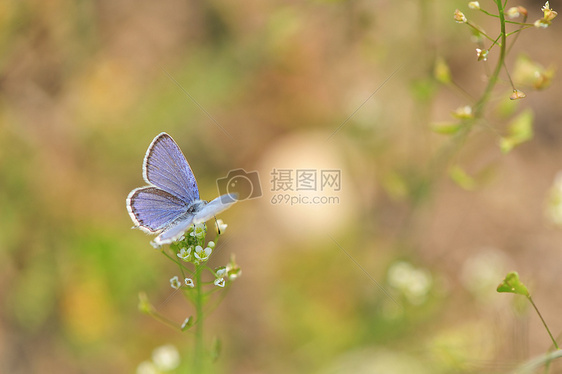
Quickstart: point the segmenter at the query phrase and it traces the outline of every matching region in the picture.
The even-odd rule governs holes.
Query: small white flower
[[[524,92],[517,89],[516,88],[510,96],[510,100],[516,100],[521,99],[526,97],[526,95]]]
[[[487,61],[487,58],[489,51],[488,49],[483,50],[478,48],[476,48],[478,61]]]
[[[518,18],[520,15],[519,7],[511,7],[506,11],[506,15],[511,19]]]
[[[391,266],[388,271],[388,283],[396,289],[401,291],[411,304],[416,305],[422,304],[426,299],[432,284],[432,278],[430,273],[424,269],[418,269],[408,263],[403,261],[399,261]]]
[[[191,315],[190,317],[187,317],[184,321],[181,326],[181,330],[183,331],[184,330],[190,325],[192,319]]]
[[[200,246],[196,246],[194,255],[196,259],[200,262],[204,262],[207,261],[212,252],[212,248],[207,247],[204,249]]]
[[[191,288],[195,288],[193,287],[195,286],[193,280],[190,278],[185,278],[184,283],[185,281],[185,285]]]
[[[187,262],[191,260],[192,254],[192,248],[190,247],[188,248],[181,248],[180,252],[176,255],[182,260]]]
[[[240,276],[241,274],[241,270],[237,264],[236,264],[234,256],[232,254],[231,259],[227,265],[226,266],[226,273],[229,280],[234,280]]]
[[[179,366],[180,361],[180,357],[179,353],[174,345],[169,344],[157,348],[153,351],[152,355],[152,359],[155,365],[159,370],[164,371],[169,371],[173,370]]]
[[[479,2],[477,1],[471,1],[470,3],[469,1],[468,7],[471,9],[475,10],[479,10],[480,8]]]
[[[224,232],[228,226],[228,225],[224,223],[221,219],[218,219],[216,222],[217,228],[218,230],[221,234],[224,233]]]
[[[200,223],[195,225],[194,225],[193,229],[190,233],[190,236],[195,237],[198,239],[201,239],[205,237],[206,231],[205,223]]]
[[[547,28],[549,25],[550,24],[543,19],[540,19],[534,22],[534,26],[537,28]]]
[[[158,370],[154,364],[150,361],[143,361],[137,366],[136,370],[136,374],[158,374]]]
[[[215,278],[214,284],[219,287],[223,287],[225,286],[225,282],[224,278],[217,278],[216,280]]]
[[[457,108],[453,113],[452,112],[453,117],[460,119],[469,119],[474,117],[472,110],[472,107],[468,105]]]
[[[215,243],[214,241],[209,241],[207,245],[209,247],[212,249],[214,249],[216,244]]]
[[[233,268],[229,268],[227,270],[228,274],[228,278],[231,280],[234,280],[241,276],[242,272],[241,272],[240,268],[232,269]]]
[[[543,12],[543,20],[548,23],[554,19],[557,15],[558,13],[555,11],[551,9],[550,8],[548,0],[545,4],[546,5],[542,8],[541,9]]]
[[[460,10],[456,9],[454,13],[454,18],[457,23],[467,23],[467,19],[466,17]]]
[[[216,270],[216,276],[217,278],[221,278],[225,276],[227,272],[226,267],[222,267]]]
[[[180,288],[181,284],[180,284],[178,276],[175,276],[170,279],[170,284],[172,288],[176,289],[176,290]]]
[[[509,259],[506,254],[498,249],[490,247],[491,248],[483,248],[475,254],[464,261],[460,274],[460,279],[466,289],[483,301],[490,301],[497,295],[496,290],[497,280],[502,278],[505,273],[505,269],[509,267]]]

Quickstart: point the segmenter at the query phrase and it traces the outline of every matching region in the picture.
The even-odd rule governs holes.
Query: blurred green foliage
[[[243,202],[224,214],[229,230],[215,260],[219,265],[234,252],[244,274],[209,320],[210,337],[219,336],[222,348],[215,370],[226,373],[266,372],[343,373],[352,369],[388,373],[494,372],[494,361],[516,363],[550,344],[524,332],[511,341],[512,332],[532,322],[515,319],[497,323],[496,314],[509,306],[484,298],[461,283],[467,259],[492,245],[541,281],[556,282],[562,236],[542,219],[542,195],[560,167],[562,132],[555,119],[561,114],[555,81],[545,97],[529,95],[529,105],[536,107],[532,140],[526,112],[501,101],[487,120],[503,125],[517,144],[524,142],[505,157],[497,147],[499,136],[486,125],[454,157],[456,168],[452,179],[470,192],[460,189],[444,175],[435,175],[430,165],[436,149],[451,140],[442,134],[433,134],[432,121],[450,121],[450,112],[480,92],[485,71],[476,62],[469,34],[461,32],[451,17],[459,1],[371,2],[371,1],[254,2],[54,1],[4,1],[0,3],[0,373],[130,373],[159,345],[175,343],[183,358],[189,357],[191,334],[169,330],[138,311],[138,292],[146,292],[158,310],[180,324],[191,311],[172,291],[168,281],[178,271],[149,245],[149,237],[133,229],[124,204],[129,190],[142,185],[141,162],[151,138],[162,131],[170,132],[185,153],[207,200],[217,196],[215,181],[232,169],[259,170],[265,195],[270,189],[270,168],[291,167],[291,151],[312,133],[328,141],[320,144],[342,165],[343,187],[340,205],[328,213],[309,213],[308,207],[288,207],[290,220],[264,198]],[[388,270],[399,260],[421,269],[433,279],[422,302],[410,300],[405,289],[391,285]],[[559,52],[544,48],[542,39],[521,38],[520,45],[546,66]],[[481,187],[467,172],[500,164],[493,187]],[[537,89],[551,83],[554,68],[543,69]],[[307,231],[328,214],[335,223]],[[558,29],[546,31],[544,44],[558,40]],[[294,141],[280,155],[272,151],[283,141]],[[464,96],[450,86],[452,79],[466,90]],[[528,61],[518,67],[525,71],[538,66]],[[187,358],[175,372],[189,372]],[[547,320],[556,313],[545,304]]]

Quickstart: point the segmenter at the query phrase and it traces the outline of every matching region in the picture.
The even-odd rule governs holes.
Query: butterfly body
[[[200,199],[197,183],[187,160],[174,140],[167,133],[162,133],[155,137],[148,149],[143,162],[143,178],[149,185],[132,190],[129,194],[126,201],[128,212],[136,227],[150,234],[158,234],[153,243],[156,247],[178,240],[191,225],[204,222],[220,212],[228,208],[237,201],[237,194],[231,194],[223,195],[209,202]]]

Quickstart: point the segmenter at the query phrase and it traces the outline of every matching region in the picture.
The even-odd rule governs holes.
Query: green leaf
[[[460,123],[435,123],[431,125],[431,130],[436,133],[441,134],[448,135],[452,135],[458,132],[462,126]]]
[[[189,316],[184,322],[181,327],[181,331],[185,331],[189,329],[193,326],[194,320],[192,316]]]
[[[527,56],[521,55],[516,58],[512,77],[514,81],[518,82],[518,85],[523,86],[531,86],[536,89],[540,90],[549,87],[555,75],[555,71],[554,67],[550,67],[546,68],[537,62]]]
[[[452,80],[450,69],[444,58],[440,57],[438,57],[435,62],[434,69],[434,76],[438,82],[442,83],[443,84],[449,84],[453,81]]]
[[[511,117],[515,115],[516,111],[521,107],[521,101],[517,100],[500,100],[494,109],[494,113],[499,117],[504,120],[506,120]],[[503,96],[508,97],[512,94],[512,88],[502,93]]]
[[[483,34],[480,30],[476,29],[471,29],[471,32],[473,36],[473,42],[476,43],[480,42],[484,39]]]
[[[139,302],[138,307],[139,311],[145,314],[152,314],[154,310],[154,308],[148,299],[147,293],[143,292],[139,292]]]
[[[384,175],[382,179],[383,188],[390,197],[395,200],[402,200],[406,198],[409,194],[409,190],[408,183],[399,173],[395,172],[391,172]]]
[[[426,79],[419,79],[414,81],[411,86],[411,91],[415,98],[420,101],[425,103],[429,101],[434,97],[437,90],[437,86],[433,80],[428,78]]]
[[[222,349],[222,344],[219,338],[218,337],[214,337],[216,338],[213,341],[211,351],[211,358],[213,362],[216,362],[220,356]]]
[[[527,109],[514,119],[510,124],[508,128],[508,136],[500,138],[500,147],[503,153],[507,153],[513,149],[516,146],[529,140],[533,138],[533,130],[532,125],[534,116],[532,110]]]
[[[515,143],[512,139],[502,137],[500,140],[500,148],[502,152],[506,154],[507,153],[509,152],[514,148],[516,144]]]
[[[517,272],[513,271],[513,272],[508,273],[503,281],[497,288],[497,292],[504,292],[517,294],[525,296],[530,298],[530,294],[526,286],[519,280],[519,276]]]
[[[466,190],[473,190],[476,186],[476,181],[469,175],[459,166],[455,165],[449,170],[449,174],[452,180],[458,185],[462,188]]]

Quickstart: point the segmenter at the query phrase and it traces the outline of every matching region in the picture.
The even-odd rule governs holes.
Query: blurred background
[[[504,73],[474,134],[453,153],[442,153],[452,138],[432,131],[432,123],[453,120],[450,113],[480,97],[499,51],[492,49],[488,63],[476,62],[475,45],[468,28],[453,21],[455,7],[495,37],[499,29],[495,19],[468,9],[466,1],[413,1],[163,1],[9,1],[0,4],[0,373],[134,373],[159,345],[174,344],[183,360],[174,372],[187,373],[193,335],[174,331],[138,311],[138,292],[145,292],[158,311],[179,324],[194,310],[168,283],[179,270],[148,243],[152,238],[132,228],[124,202],[130,190],[145,184],[141,174],[142,159],[151,140],[163,130],[172,135],[187,157],[198,180],[201,197],[210,200],[218,195],[216,181],[235,168],[258,172],[262,196],[240,202],[220,216],[229,226],[211,260],[211,267],[225,264],[233,253],[243,273],[207,321],[208,338],[221,337],[222,352],[214,367],[217,373],[503,373],[552,345],[540,321],[523,298],[494,292],[508,270],[518,270],[554,334],[562,332],[560,278],[562,266],[561,183],[555,177],[562,168],[561,85],[555,76],[549,89],[538,92],[524,82],[526,73],[560,66],[558,18],[546,31],[533,28],[521,33],[506,63],[527,99],[510,102],[511,88]],[[291,197],[316,196],[337,198],[316,205],[280,203],[272,179],[279,170],[340,170],[340,190],[283,191]],[[534,138],[504,155],[497,144],[513,118],[529,108],[534,114]],[[460,89],[439,83],[433,72],[437,61],[445,61]],[[507,6],[523,5],[529,10],[529,22],[542,17],[542,2],[511,3]],[[495,12],[493,1],[481,1],[482,8]],[[551,1],[552,9],[560,10],[560,2]],[[550,372],[562,372],[559,363]]]

